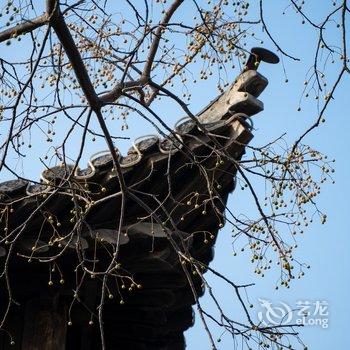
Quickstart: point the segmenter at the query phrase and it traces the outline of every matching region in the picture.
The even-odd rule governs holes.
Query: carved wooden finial
[[[247,61],[246,65],[245,70],[257,70],[261,61],[272,64],[276,64],[280,62],[278,56],[271,51],[267,49],[260,47],[254,47],[251,49],[251,53]]]

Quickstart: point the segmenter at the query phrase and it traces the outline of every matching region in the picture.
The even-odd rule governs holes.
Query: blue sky
[[[335,94],[335,98],[326,113],[326,122],[305,140],[314,147],[336,160],[335,184],[328,183],[324,186],[319,199],[319,205],[328,215],[329,219],[326,225],[314,224],[305,232],[303,239],[299,241],[298,256],[311,265],[304,278],[293,283],[290,289],[273,289],[278,274],[277,270],[269,273],[264,279],[257,279],[247,256],[232,257],[230,230],[226,227],[221,229],[215,249],[216,253],[213,266],[224,273],[235,281],[257,284],[249,290],[250,299],[255,305],[253,313],[262,310],[258,302],[258,298],[268,299],[276,306],[282,301],[294,308],[299,300],[314,302],[318,300],[327,301],[329,314],[329,326],[326,330],[317,326],[306,326],[300,330],[301,337],[310,349],[324,350],[335,349],[344,349],[348,347],[346,330],[350,309],[348,300],[350,263],[349,258],[349,228],[348,224],[350,187],[348,181],[350,177],[350,168],[348,158],[350,123],[348,114],[349,104],[349,76],[345,79]],[[289,48],[290,52],[301,58],[301,63],[284,59],[289,84],[284,83],[285,78],[281,65],[277,66],[260,65],[259,71],[269,79],[269,85],[260,98],[265,103],[265,110],[254,118],[255,128],[253,144],[260,144],[284,132],[288,133],[287,138],[294,139],[306,126],[311,124],[318,114],[314,102],[301,104],[302,112],[297,112],[300,97],[307,68],[311,65],[316,44],[314,33],[299,24],[301,20],[293,21],[289,18],[285,19],[281,17],[281,7],[276,6],[278,2],[273,2],[266,12],[275,34],[282,46]],[[195,326],[186,333],[188,349],[209,349],[205,333],[198,317]],[[209,281],[217,285],[216,294],[224,299],[227,308],[232,310],[231,315],[240,315],[238,309],[234,307],[232,291],[223,283],[208,276]],[[236,191],[229,199],[229,206],[248,213],[252,205],[252,200]],[[329,5],[329,1],[308,1],[309,8],[313,6],[313,18],[324,14]],[[232,339],[226,334],[218,345],[219,349],[232,349]],[[335,77],[337,70],[330,70],[330,80]],[[264,46],[273,49],[272,45],[266,39]],[[206,295],[202,303],[210,305],[209,299]],[[335,37],[336,33],[332,31],[329,35]],[[219,329],[215,336],[220,337]]]
[[[328,302],[329,326],[326,330],[316,326],[307,326],[300,330],[302,338],[310,349],[326,350],[346,348],[347,342],[345,330],[350,310],[347,297],[349,285],[348,223],[350,190],[348,183],[350,176],[350,169],[348,158],[350,123],[347,113],[349,109],[349,77],[345,76],[335,95],[335,99],[326,112],[326,122],[319,128],[307,137],[306,142],[335,160],[335,184],[326,183],[323,187],[319,200],[319,206],[329,217],[325,226],[315,222],[299,240],[298,257],[311,265],[304,278],[293,283],[290,289],[274,289],[279,272],[277,268],[268,273],[264,279],[257,279],[247,255],[243,254],[233,257],[232,252],[232,242],[230,228],[226,227],[220,231],[215,250],[216,254],[212,266],[238,283],[257,283],[249,291],[249,299],[255,306],[252,310],[253,315],[261,311],[257,298],[269,299],[274,305],[282,301],[293,307],[301,300],[313,302],[324,301]],[[294,55],[302,59],[298,62],[283,58],[285,72],[282,64],[271,66],[262,64],[259,71],[269,79],[269,85],[260,98],[265,103],[265,110],[253,118],[255,127],[253,145],[261,145],[285,132],[287,140],[293,141],[317,116],[316,101],[301,103],[301,112],[297,112],[307,70],[312,64],[316,41],[315,32],[300,24],[302,19],[289,10],[285,16],[281,15],[287,1],[275,1],[268,2],[265,12],[271,31],[276,37],[281,45]],[[232,291],[220,280],[207,276],[214,287],[214,291],[231,315],[238,319],[244,315],[236,305]],[[190,107],[195,112],[201,110],[217,93],[212,79],[204,84],[191,90],[193,97]],[[188,349],[210,349],[209,342],[198,317],[195,326],[186,333]],[[253,210],[252,199],[248,194],[237,191],[230,196],[228,206],[238,213],[248,213]],[[43,164],[32,160],[43,151],[39,142],[30,151],[26,160],[25,175],[37,179]],[[158,113],[172,123],[184,115],[171,102],[158,103]],[[137,118],[133,117],[128,121],[130,128],[128,135],[132,138],[154,132]],[[308,0],[306,5],[312,12],[313,18],[321,18],[330,7],[331,1]],[[86,155],[107,148],[101,140],[93,144],[87,144]],[[232,348],[232,341],[228,335],[224,335],[217,348],[225,350]],[[261,32],[256,34],[265,41],[262,46],[275,50],[272,43]],[[330,38],[337,38],[339,34],[333,25],[325,34]],[[336,77],[338,67],[337,63],[329,71],[329,83]],[[201,301],[211,311],[212,305],[208,297],[204,296]],[[118,144],[122,151],[129,147],[130,141]],[[189,20],[187,12],[183,11],[179,14],[185,21]],[[213,327],[215,338],[220,338],[221,331]],[[77,134],[71,141],[72,150],[80,134]],[[256,1],[251,3],[252,12],[256,11]],[[14,50],[9,54],[17,55],[19,51]],[[65,127],[57,132],[63,134]],[[289,81],[285,84],[286,73]]]

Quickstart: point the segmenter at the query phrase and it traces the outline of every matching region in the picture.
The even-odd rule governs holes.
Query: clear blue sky
[[[328,302],[329,320],[328,330],[315,326],[307,326],[300,330],[301,337],[311,350],[348,349],[348,337],[346,332],[350,309],[348,296],[350,285],[349,272],[350,268],[349,249],[349,227],[347,219],[350,211],[349,199],[350,193],[349,137],[350,121],[348,117],[350,80],[347,76],[335,95],[335,99],[326,113],[326,123],[307,138],[307,142],[336,161],[335,185],[325,184],[319,199],[319,205],[328,215],[329,219],[326,225],[314,224],[306,231],[303,240],[299,240],[298,256],[311,265],[304,278],[293,283],[290,289],[274,290],[275,281],[278,277],[278,269],[262,279],[257,279],[247,256],[232,257],[230,230],[227,226],[221,230],[215,249],[216,253],[213,266],[238,282],[256,282],[249,292],[250,299],[256,306],[253,310],[260,311],[258,298],[268,299],[276,306],[281,300],[294,307],[299,300],[324,300]],[[317,114],[315,103],[301,104],[302,112],[296,112],[305,77],[306,68],[311,65],[316,44],[314,34],[300,25],[301,20],[290,21],[291,17],[281,18],[282,3],[278,8],[275,0],[266,11],[269,21],[281,45],[287,48],[303,61],[297,63],[289,60],[284,60],[287,72],[289,83],[285,85],[282,67],[261,65],[260,72],[269,79],[269,85],[260,98],[265,103],[265,110],[254,118],[256,129],[253,144],[260,144],[287,131],[290,140],[313,121]],[[205,333],[198,317],[195,326],[186,333],[188,349],[209,349]],[[217,285],[216,294],[225,300],[224,305],[231,310],[230,315],[237,317],[238,309],[233,306],[233,295],[230,289],[216,279],[207,277]],[[237,211],[248,212],[252,206],[252,200],[241,193],[236,192],[229,198],[229,207]],[[314,9],[313,14],[314,18],[325,13],[330,1],[307,1],[308,6]],[[218,348],[224,350],[232,348],[232,339],[226,334],[218,344]],[[264,45],[269,48],[274,48],[266,39]],[[206,295],[202,303],[211,305]],[[336,69],[329,75],[334,78]],[[221,333],[218,329],[215,336],[219,337]]]
[[[348,299],[350,262],[348,253],[349,231],[347,220],[350,210],[349,202],[350,192],[348,181],[350,177],[350,168],[348,158],[350,123],[348,115],[349,107],[349,78],[345,77],[343,84],[338,89],[326,115],[326,122],[306,139],[309,144],[336,160],[335,185],[325,184],[319,199],[319,207],[329,215],[327,225],[321,225],[315,222],[305,233],[303,239],[299,239],[298,257],[312,265],[304,278],[293,283],[291,289],[274,291],[274,287],[279,273],[278,268],[272,271],[263,279],[257,279],[247,255],[232,256],[230,227],[225,227],[220,232],[215,249],[216,253],[213,266],[237,283],[257,283],[249,291],[250,300],[255,305],[252,314],[259,312],[258,298],[263,298],[277,304],[282,301],[294,307],[297,300],[324,301],[329,302],[329,329],[324,329],[314,326],[307,326],[300,330],[303,339],[310,349],[324,350],[335,349],[345,349],[347,344],[346,329],[350,310]],[[261,65],[260,72],[269,79],[270,84],[260,98],[265,103],[265,111],[254,117],[255,135],[252,145],[261,145],[287,131],[287,139],[291,140],[315,120],[317,112],[315,103],[302,103],[302,112],[296,112],[307,68],[311,66],[316,43],[314,33],[301,26],[301,18],[295,15],[282,17],[281,13],[287,1],[276,1],[270,1],[265,11],[271,29],[282,46],[301,59],[301,63],[284,59],[289,84],[284,83],[285,77],[282,65],[275,66]],[[243,316],[240,309],[236,307],[232,291],[219,280],[207,276],[215,287],[214,291],[231,315],[237,320]],[[190,106],[193,111],[198,111],[217,94],[212,80],[192,90],[193,99]],[[188,350],[210,349],[209,342],[198,317],[195,326],[186,333]],[[251,198],[245,193],[238,191],[230,196],[228,206],[237,213],[249,213],[253,206]],[[37,161],[32,161],[42,151],[40,143],[34,145],[26,160],[30,167],[25,167],[25,175],[37,179],[42,165]],[[149,133],[152,129],[136,118],[129,120],[130,129],[129,133],[132,138]],[[313,9],[313,17],[317,18],[325,13],[331,3],[327,0],[309,0],[306,5]],[[162,103],[159,107],[158,113],[168,120],[175,120],[183,116],[169,104]],[[86,147],[86,156],[107,147],[101,142]],[[218,345],[218,349],[232,349],[232,341],[227,334]],[[274,50],[272,43],[261,34],[256,34],[265,40],[261,45]],[[204,296],[201,302],[210,309],[212,306],[208,297]],[[129,141],[119,145],[123,151],[130,145]],[[215,338],[219,338],[221,331],[213,327]],[[185,10],[180,15],[186,22],[188,14]],[[336,67],[329,75],[330,81],[335,77]],[[258,1],[252,1],[253,12]],[[329,35],[336,35],[336,31],[332,29]],[[71,144],[74,148],[74,140],[80,139],[78,134]],[[15,55],[19,52],[14,50],[10,53]],[[65,133],[63,128],[56,133]]]

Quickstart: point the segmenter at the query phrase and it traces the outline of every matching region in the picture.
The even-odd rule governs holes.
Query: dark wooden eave
[[[11,248],[11,257],[8,261],[13,295],[19,306],[13,306],[5,328],[17,337],[11,349],[39,349],[32,344],[33,333],[41,332],[38,325],[43,323],[48,312],[56,317],[61,328],[59,338],[67,338],[58,345],[47,345],[54,349],[99,349],[99,332],[97,318],[92,326],[87,326],[91,315],[82,307],[77,307],[72,314],[72,326],[67,326],[67,309],[75,287],[75,275],[71,268],[79,263],[79,255],[82,251],[86,259],[95,259],[95,270],[102,270],[110,260],[116,244],[120,246],[118,260],[121,269],[136,282],[132,287],[127,282],[125,290],[113,290],[114,300],[107,299],[104,309],[104,327],[108,349],[183,349],[185,345],[183,332],[193,324],[192,306],[195,300],[174,244],[178,244],[194,258],[206,265],[213,259],[213,249],[218,231],[225,223],[224,212],[228,195],[234,188],[236,171],[235,160],[239,160],[252,136],[247,118],[263,110],[263,104],[257,98],[267,85],[267,79],[252,69],[241,74],[230,88],[197,115],[200,126],[189,118],[178,124],[168,138],[149,137],[134,143],[126,156],[120,156],[120,162],[126,184],[155,212],[161,222],[156,222],[139,204],[127,197],[122,234],[118,237],[118,222],[121,205],[120,189],[109,152],[93,157],[86,169],[80,170],[66,164],[43,171],[41,184],[30,184],[22,179],[0,183],[0,265],[2,270]],[[92,310],[98,304],[100,280],[97,275],[84,285],[79,294],[80,300]],[[65,280],[64,286],[54,277],[54,286],[48,286],[48,267],[43,261],[58,254],[57,260]],[[71,236],[65,237],[75,225],[74,204],[83,212],[85,224]],[[191,275],[198,297],[204,293],[201,279],[196,275]],[[0,342],[0,349],[7,349],[9,339],[5,334]],[[36,306],[39,311],[34,320],[29,317]],[[2,282],[0,292],[6,296],[6,288]],[[227,155],[218,156],[217,150]],[[2,301],[1,310],[6,306]],[[64,326],[60,323],[64,318]]]

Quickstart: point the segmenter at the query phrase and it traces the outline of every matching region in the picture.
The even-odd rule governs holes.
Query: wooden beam
[[[25,320],[21,350],[65,350],[67,320],[66,322],[66,309],[60,301],[58,297],[51,298],[47,297],[38,297],[27,302],[25,313]]]
[[[221,120],[231,113],[234,112],[242,112],[250,116],[257,114],[263,110],[263,103],[256,98],[264,90],[268,83],[267,79],[257,72],[251,70],[243,73],[239,76],[234,84],[226,91],[215,99],[198,114],[199,121],[203,123],[209,123]]]

